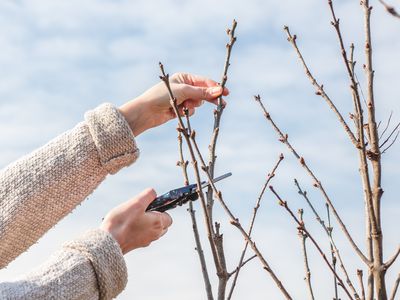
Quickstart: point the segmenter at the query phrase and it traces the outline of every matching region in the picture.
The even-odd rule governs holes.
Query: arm
[[[134,140],[132,132],[124,118],[118,110],[109,104],[105,104],[90,112],[85,115],[85,121],[50,142],[36,151],[10,165],[0,173],[0,268],[4,267],[11,261],[28,248],[94,190],[108,174],[116,173],[119,169],[130,164],[135,161],[139,153]]]

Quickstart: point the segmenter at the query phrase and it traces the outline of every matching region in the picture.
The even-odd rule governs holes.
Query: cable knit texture
[[[123,167],[130,165],[137,159],[139,152],[128,124],[119,111],[110,104],[104,104],[85,114],[85,121],[56,138],[41,148],[10,165],[0,172],[0,269],[5,267],[20,254],[25,251],[61,219],[88,196],[105,178],[108,174],[114,174]],[[123,290],[127,279],[126,269],[121,250],[112,237],[104,232],[98,230],[89,233],[75,241],[69,243],[39,270],[17,281],[0,284],[1,299],[97,299],[111,299]]]

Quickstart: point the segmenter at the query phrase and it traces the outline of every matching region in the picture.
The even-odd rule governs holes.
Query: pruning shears
[[[155,211],[164,212],[170,209],[172,209],[178,206],[181,206],[189,201],[193,201],[197,200],[199,196],[197,192],[197,184],[193,184],[171,190],[163,195],[159,196],[147,207],[146,211]],[[227,178],[233,174],[230,172],[223,175],[213,179],[214,183],[221,180]],[[202,189],[210,185],[210,182],[204,181],[200,183]]]

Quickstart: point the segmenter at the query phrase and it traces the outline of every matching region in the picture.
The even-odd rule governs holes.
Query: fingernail
[[[210,89],[210,92],[212,96],[218,96],[222,94],[222,87],[218,86],[219,87],[214,87]]]

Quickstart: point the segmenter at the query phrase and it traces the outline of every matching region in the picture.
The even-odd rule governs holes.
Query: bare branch
[[[272,186],[269,186],[271,191],[275,195],[278,200],[279,205],[283,207],[291,216],[298,226],[298,229],[304,232],[310,239],[318,251],[329,268],[338,280],[339,284],[345,292],[349,298],[349,299],[353,299],[350,293],[347,289],[342,280],[337,273],[333,268],[326,257],[325,253],[322,250],[319,245],[313,237],[306,228],[304,222],[300,221],[289,207],[286,201],[283,201],[282,199],[274,189]]]
[[[251,238],[244,229],[240,223],[238,218],[235,217],[229,208],[226,204],[220,191],[218,191],[208,171],[208,167],[207,167],[200,151],[196,142],[194,133],[190,136],[190,140],[192,141],[199,159],[200,159],[202,169],[207,176],[208,181],[221,205],[230,218],[230,223],[238,229],[241,233],[259,259],[262,264],[264,269],[268,272],[271,277],[285,297],[286,299],[291,300],[292,298],[275,273],[271,268],[266,260],[256,245]]]
[[[387,12],[393,16],[397,18],[400,18],[400,14],[396,11],[394,7],[389,5],[384,1],[383,0],[379,0],[379,1],[384,7]]]
[[[304,278],[307,284],[308,290],[310,295],[310,299],[313,300],[315,299],[314,296],[311,281],[311,272],[309,266],[307,252],[306,243],[307,233],[306,235],[303,231],[299,226],[298,230],[298,234],[302,244],[302,250],[304,262],[305,274],[305,278]],[[298,211],[300,222],[303,223],[303,209],[299,209]]]
[[[400,253],[400,246],[399,246],[396,252],[384,265],[385,270],[389,269],[391,265],[395,262]]]
[[[395,300],[396,292],[397,294],[398,287],[400,283],[400,273],[399,273],[394,285],[393,288],[390,299],[388,300]]]
[[[386,126],[379,137],[379,140],[381,140],[383,136],[386,132],[391,122],[392,114],[393,116],[393,111],[391,111],[390,115],[387,122]],[[380,122],[377,127],[379,128],[379,126]]]
[[[329,236],[330,240],[332,239],[332,233],[333,227],[331,226],[331,222],[329,205],[326,202],[325,204],[327,212],[328,224],[329,232]],[[335,271],[336,269],[336,258],[332,243],[330,241],[330,245],[332,264],[333,267]],[[335,296],[333,300],[340,300],[338,296],[337,280],[335,276],[333,276],[334,282],[334,284]]]
[[[197,191],[199,195],[200,201],[204,214],[204,220],[206,225],[207,233],[208,238],[214,260],[215,265],[217,269],[217,273],[219,273],[221,269],[221,266],[217,251],[216,246],[214,239],[213,228],[209,218],[204,195],[201,186],[200,174],[199,171],[198,166],[192,145],[191,145],[189,136],[188,131],[184,124],[181,116],[179,113],[177,105],[177,101],[172,92],[169,81],[169,75],[165,73],[163,65],[159,63],[162,74],[160,78],[165,84],[169,94],[170,99],[170,103],[178,119],[178,126],[177,130],[181,132],[184,137],[189,150],[190,155],[192,160],[192,165],[195,172],[196,181],[197,185]]]
[[[279,158],[272,170],[267,176],[266,182],[265,182],[259,195],[255,206],[253,210],[253,213],[248,232],[248,235],[251,236],[254,224],[258,210],[260,206],[261,200],[268,185],[270,181],[275,175],[275,173],[281,162],[284,158],[283,154],[280,154]],[[248,242],[246,241],[245,245],[240,258],[235,276],[232,283],[228,296],[227,300],[231,299],[237,280],[243,260],[245,256],[248,246]]]
[[[389,135],[385,140],[379,147],[380,148],[382,148],[389,140],[393,135],[396,131],[398,135],[399,130],[398,130],[400,126],[400,123],[398,123]]]
[[[209,160],[208,164],[209,172],[212,178],[214,177],[214,171],[216,159],[216,146],[219,133],[220,122],[224,107],[222,100],[222,94],[218,99],[218,104],[217,108],[214,112],[214,121],[213,132],[209,146]],[[227,74],[230,64],[230,60],[232,48],[236,41],[235,30],[237,26],[236,20],[233,20],[232,27],[227,30],[227,34],[230,40],[226,45],[226,57],[220,86],[224,89],[228,78]],[[207,191],[207,201],[208,213],[211,219],[211,224],[212,222],[213,194],[212,187],[209,187]]]
[[[295,178],[295,185],[297,186],[299,194],[302,195],[313,212],[317,220],[320,224],[329,238],[331,250],[331,253],[336,255],[339,260],[340,266],[346,278],[346,282],[352,291],[353,295],[354,295],[355,299],[360,299],[358,294],[356,291],[354,286],[351,281],[346,268],[342,259],[340,252],[335,243],[332,234],[333,229],[330,225],[329,208],[328,204],[326,202],[328,212],[329,222],[329,226],[327,227],[324,222],[315,209],[308,197],[306,191],[302,190],[297,180]],[[333,263],[332,264],[334,270],[336,271],[335,267],[336,263],[336,259],[333,254],[332,259]],[[338,300],[337,292],[335,296]],[[335,287],[336,289],[336,284]]]
[[[288,135],[282,133],[282,132],[272,119],[261,100],[261,97],[259,96],[255,96],[255,100],[259,103],[263,111],[266,118],[271,124],[274,129],[278,134],[280,138],[279,140],[287,146],[295,157],[298,159],[300,164],[304,168],[314,181],[314,186],[320,190],[323,195],[326,202],[332,210],[333,213],[346,237],[349,241],[355,251],[366,265],[370,266],[370,262],[365,256],[356,244],[353,239],[339,215],[334,206],[332,202],[324,189],[322,184],[307,165],[303,157],[301,157],[288,141]]]
[[[358,277],[361,290],[361,296],[362,294],[361,300],[365,300],[365,292],[363,280],[363,271],[359,269],[357,271],[357,275]]]
[[[383,155],[396,141],[399,135],[400,131],[400,130],[398,130],[396,135],[394,139],[392,141],[382,152]]]
[[[296,41],[297,36],[295,35],[292,36],[287,25],[283,28],[286,32],[288,37],[288,41],[292,44],[302,64],[306,74],[309,79],[316,90],[316,94],[321,96],[327,103],[336,115],[350,138],[353,144],[358,148],[358,142],[355,137],[353,133],[347,124],[343,117],[334,104],[330,98],[324,90],[323,86],[318,83],[311,73],[298,47]]]
[[[238,270],[244,267],[247,263],[251,261],[258,256],[254,254],[254,255],[243,261],[242,264],[233,271],[230,273],[229,274],[228,278],[229,276],[229,278],[233,275],[237,273]]]
[[[207,299],[213,299],[213,294],[206,263],[204,253],[202,247],[198,229],[197,222],[195,215],[195,210],[193,209],[193,205],[192,201],[189,201],[189,206],[188,211],[191,217],[193,233],[194,233],[196,248],[195,248],[198,254],[201,266],[203,278],[207,295]],[[178,132],[179,160],[176,164],[182,168],[184,180],[184,184],[187,185],[189,184],[189,180],[187,170],[188,161],[184,160],[182,140],[182,136],[181,132]],[[188,119],[188,112],[189,111],[185,110],[185,115]],[[189,126],[189,131],[191,130]]]

